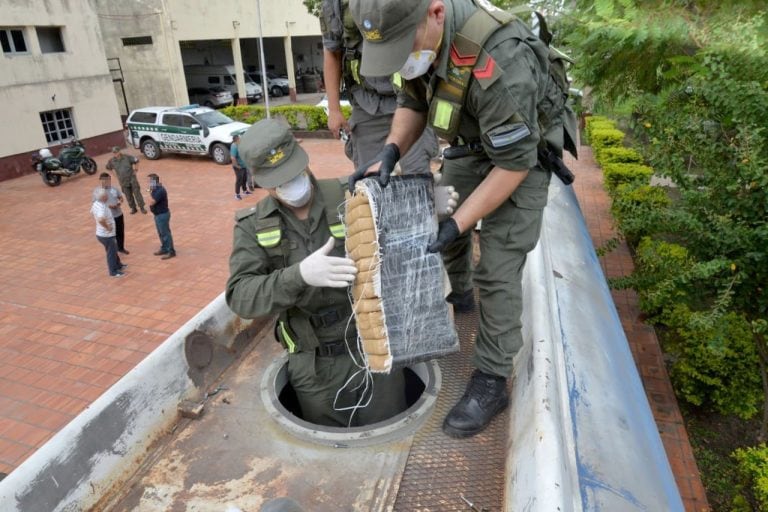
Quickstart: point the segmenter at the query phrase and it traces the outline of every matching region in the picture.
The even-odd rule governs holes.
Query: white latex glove
[[[439,220],[443,220],[453,214],[458,204],[459,195],[453,186],[440,186],[439,184],[442,178],[442,173],[433,173],[435,197],[435,210]]]
[[[357,270],[352,260],[348,258],[329,256],[334,246],[334,238],[330,237],[325,245],[302,260],[299,265],[300,274],[305,283],[311,286],[320,287],[328,287],[341,288],[346,287],[354,281]]]

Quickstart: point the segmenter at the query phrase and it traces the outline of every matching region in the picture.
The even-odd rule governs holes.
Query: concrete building
[[[191,65],[233,65],[236,71],[234,79],[241,99],[245,97],[244,71],[254,71],[260,68],[258,37],[263,36],[266,70],[289,77],[292,94],[305,87],[316,88],[322,66],[322,46],[318,19],[310,14],[300,0],[221,0],[214,2],[206,0],[141,0],[128,2],[116,0],[92,0],[96,9],[106,51],[115,81],[115,90],[123,116],[135,108],[153,105],[182,105],[188,103],[187,84],[184,68]]]
[[[47,146],[55,153],[61,144],[75,138],[82,140],[90,154],[105,153],[110,146],[124,142],[117,103],[95,12],[89,0],[69,0],[62,2],[47,0],[0,0],[0,126],[0,181],[32,172],[30,154]]]

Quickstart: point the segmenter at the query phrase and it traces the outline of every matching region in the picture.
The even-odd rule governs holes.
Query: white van
[[[202,87],[207,88],[218,86],[224,88],[234,95],[238,94],[236,82],[234,65],[191,65],[184,68],[188,88]],[[261,86],[253,81],[246,72],[244,74],[246,95],[249,102],[255,102],[260,101],[263,96],[263,92]]]

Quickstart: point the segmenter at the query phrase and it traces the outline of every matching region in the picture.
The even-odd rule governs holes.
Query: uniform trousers
[[[120,184],[121,188],[130,208],[135,211],[138,207],[143,209],[146,206],[143,198],[138,180],[135,174],[132,174],[130,179],[121,179]]]
[[[535,167],[529,171],[528,175],[511,197],[484,218],[479,236],[480,258],[474,273],[474,284],[479,290],[479,324],[473,360],[475,367],[486,373],[507,378],[511,375],[514,356],[523,345],[521,316],[523,307],[522,294],[522,275],[527,253],[533,249],[538,241],[551,173]],[[484,179],[492,165],[486,158],[467,157],[444,161],[442,185],[453,185],[459,194],[460,205]],[[443,258],[453,290],[460,293],[472,289],[473,281],[471,228],[443,251]]]
[[[387,419],[406,409],[406,399],[404,389],[404,375],[402,370],[395,370],[390,374],[373,374],[372,388],[365,390],[364,386],[356,387],[362,380],[363,373],[358,374],[345,388],[348,379],[359,370],[348,354],[332,356],[319,356],[313,351],[301,351],[289,355],[287,370],[289,381],[296,392],[304,420],[315,424],[340,427],[366,425]],[[367,403],[369,396],[371,400],[367,406],[356,410],[353,415],[351,410],[341,411],[337,409],[350,407],[360,402]],[[343,389],[336,400],[338,390]]]

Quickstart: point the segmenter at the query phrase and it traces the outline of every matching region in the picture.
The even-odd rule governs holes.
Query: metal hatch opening
[[[405,368],[407,404],[407,409],[395,415],[387,420],[360,427],[343,428],[323,426],[307,422],[296,415],[295,400],[292,396],[293,391],[288,381],[286,368],[287,356],[283,356],[272,362],[265,372],[261,382],[260,391],[263,402],[272,419],[294,436],[304,440],[319,444],[338,448],[367,446],[395,441],[413,434],[425,421],[434,407],[441,384],[441,376],[438,364],[434,361],[418,363]]]

